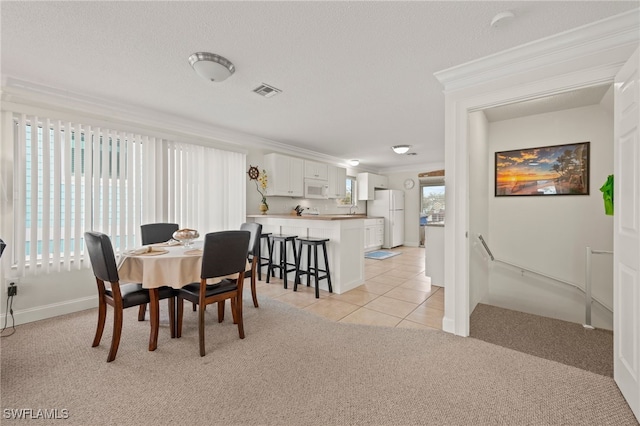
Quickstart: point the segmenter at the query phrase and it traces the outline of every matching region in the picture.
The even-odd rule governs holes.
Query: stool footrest
[[[287,289],[287,273],[297,271],[298,256],[296,251],[295,240],[298,236],[294,235],[271,234],[268,235],[269,251],[269,257],[267,273],[267,283],[269,283],[270,276],[275,277],[275,269],[280,270],[280,278],[283,279],[284,288]],[[295,263],[287,262],[287,250],[286,243],[291,241]],[[274,261],[275,251],[275,242],[279,242],[280,259],[276,262]]]

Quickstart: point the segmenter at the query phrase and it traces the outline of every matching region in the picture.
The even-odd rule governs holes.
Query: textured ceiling
[[[638,1],[496,2],[158,2],[0,2],[1,24],[1,67],[3,82],[9,77],[75,94],[187,119],[280,142],[345,160],[359,158],[363,166],[380,170],[419,169],[423,164],[444,162],[444,97],[434,72],[638,7]],[[208,51],[222,55],[235,63],[236,73],[223,83],[210,83],[198,78],[186,60],[196,51]],[[263,82],[283,90],[281,94],[268,100],[251,91]],[[489,25],[494,14],[506,10],[514,11],[516,17],[493,29]],[[398,156],[389,149],[395,144],[411,144],[416,156]]]

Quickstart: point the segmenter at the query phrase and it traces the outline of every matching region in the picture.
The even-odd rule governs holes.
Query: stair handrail
[[[592,301],[594,301],[613,314],[613,309],[609,306],[591,294],[590,275],[590,269],[589,270],[587,282],[584,289],[579,285],[538,271],[499,259],[494,257],[486,241],[481,234],[477,234],[477,237],[492,261],[508,265],[515,268],[519,269],[522,274],[526,272],[538,275],[574,288],[585,294],[585,328],[593,328],[591,324],[591,307]],[[611,254],[614,252],[603,250],[591,250],[588,246],[587,249],[594,254]],[[588,262],[590,268],[590,259]],[[587,285],[588,287],[588,295],[587,292]]]
[[[490,258],[493,262],[495,259],[493,255],[486,242],[481,234],[478,234],[478,237],[482,244],[484,248],[490,257]]]

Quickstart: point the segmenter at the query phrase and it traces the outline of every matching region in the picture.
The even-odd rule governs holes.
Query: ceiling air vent
[[[256,93],[267,98],[272,97],[282,92],[281,90],[269,85],[262,83],[261,85],[254,89],[252,90]]]

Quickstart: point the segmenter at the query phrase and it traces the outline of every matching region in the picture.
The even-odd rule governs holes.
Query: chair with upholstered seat
[[[239,338],[244,339],[242,307],[242,296],[244,276],[247,260],[247,250],[249,246],[250,232],[241,230],[233,230],[210,233],[205,236],[202,259],[201,276],[200,282],[191,283],[181,288],[178,293],[177,307],[178,313],[176,336],[181,338],[183,311],[183,298],[198,305],[198,322],[200,355],[205,356],[204,318],[205,312],[204,307],[209,304],[218,303],[218,321],[222,322],[224,315],[224,300],[230,299],[234,322],[238,327]],[[206,280],[223,277],[221,281],[214,284],[208,285]]]
[[[150,302],[149,290],[142,288],[142,284],[120,284],[116,262],[111,241],[107,235],[97,232],[85,232],[84,237],[95,278],[97,283],[99,300],[98,323],[92,347],[98,346],[100,342],[104,328],[106,317],[106,306],[111,305],[114,310],[114,320],[112,340],[107,362],[111,362],[115,359],[120,340],[123,321],[123,310],[130,307],[144,305]],[[168,303],[171,329],[171,336],[175,337],[175,308],[174,289],[162,286],[159,290],[159,299],[169,299]],[[158,323],[152,323],[151,333],[157,335],[158,329]],[[110,287],[106,287],[105,283],[110,283]]]
[[[145,245],[154,244],[169,241],[172,237],[174,232],[179,229],[179,225],[174,223],[151,223],[149,224],[141,225],[141,236],[142,244]]]
[[[241,230],[249,231],[251,235],[250,237],[247,258],[251,265],[251,269],[245,272],[245,278],[250,277],[251,289],[253,303],[255,308],[259,307],[256,292],[256,281],[257,269],[259,268],[260,256],[260,249],[259,247],[261,235],[262,225],[254,222],[250,222],[241,224]]]
[[[174,223],[148,223],[140,226],[141,234],[141,239],[142,245],[147,245],[160,243],[168,241],[172,239],[173,233],[179,229],[179,225]],[[140,305],[138,316],[138,321],[145,321],[146,305]]]

